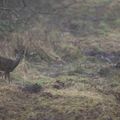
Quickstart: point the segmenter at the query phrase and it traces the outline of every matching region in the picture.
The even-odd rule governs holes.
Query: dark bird
[[[11,82],[10,77],[10,72],[12,72],[17,66],[20,62],[23,57],[24,51],[23,50],[17,51],[19,50],[15,50],[16,55],[16,59],[15,60],[7,58],[0,56],[0,71],[5,73],[4,74],[5,79],[8,79],[9,83]]]

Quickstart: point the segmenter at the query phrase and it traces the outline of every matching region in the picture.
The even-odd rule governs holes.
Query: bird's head
[[[14,50],[15,54],[17,60],[18,59],[23,58],[25,51],[24,49],[16,49]]]

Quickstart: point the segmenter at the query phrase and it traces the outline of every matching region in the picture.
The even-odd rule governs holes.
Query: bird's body
[[[0,71],[4,72],[5,79],[8,79],[10,83],[10,72],[11,72],[16,68],[23,56],[23,53],[17,53],[16,55],[16,59],[15,60],[3,57],[0,56]]]

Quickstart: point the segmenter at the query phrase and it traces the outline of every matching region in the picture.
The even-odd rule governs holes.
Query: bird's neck
[[[14,66],[14,68],[19,64],[22,58],[22,56],[21,56],[17,58],[16,58]]]

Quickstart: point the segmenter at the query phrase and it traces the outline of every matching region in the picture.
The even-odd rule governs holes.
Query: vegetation
[[[119,33],[120,29],[120,4],[119,0],[48,0],[29,0],[31,1],[23,0],[19,1],[13,0],[1,0],[0,5],[0,55],[9,58],[14,58],[14,49],[18,48],[22,46],[25,50],[24,58],[21,62],[11,74],[12,83],[8,84],[2,77],[0,80],[0,120],[120,120],[120,68],[115,66],[119,61],[120,57],[120,37]]]

